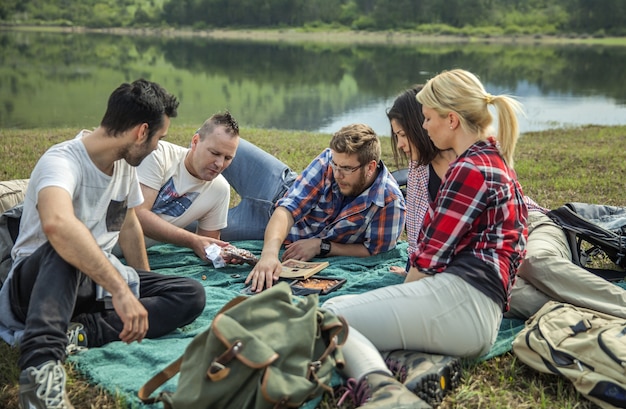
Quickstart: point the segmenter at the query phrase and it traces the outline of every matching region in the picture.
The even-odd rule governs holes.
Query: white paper
[[[222,248],[216,244],[211,244],[205,248],[205,253],[207,257],[213,264],[215,268],[223,268],[226,264],[221,254]]]

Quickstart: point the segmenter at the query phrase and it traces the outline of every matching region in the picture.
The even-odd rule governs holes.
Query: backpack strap
[[[623,269],[626,268],[626,222],[622,221],[620,225],[609,230],[597,225],[600,232],[596,231],[596,225],[587,219],[601,219],[603,215],[622,215],[619,219],[626,219],[626,208],[606,205],[598,205],[583,203],[571,202],[563,205],[571,210],[575,215],[591,224],[594,228],[590,229],[590,234],[594,234],[607,241],[609,246],[615,249],[610,257],[615,264]],[[579,253],[585,255],[590,259],[595,253],[602,252],[608,255],[602,243],[592,242],[593,246],[590,250],[583,251],[580,247],[583,238],[579,236]],[[581,259],[582,265],[585,265],[588,260]]]
[[[146,382],[139,390],[138,395],[142,402],[148,404],[152,404],[161,401],[161,395],[154,397],[150,397],[155,390],[177,374],[180,370],[181,364],[184,356],[180,356],[177,360],[173,362]]]
[[[142,386],[138,392],[138,397],[143,403],[152,404],[161,401],[161,397],[164,392],[155,397],[150,396],[162,385],[177,374],[180,370],[184,355],[181,355],[178,359],[170,364],[165,368],[155,375]],[[217,314],[218,315],[244,301],[248,297],[244,296],[237,296],[224,305]]]
[[[618,266],[623,269],[626,265],[626,250],[625,245],[626,238],[621,234],[606,229],[580,215],[570,206],[565,205],[546,213],[551,219],[562,228],[567,237],[571,252],[573,262],[578,265],[584,268],[590,253],[582,249],[581,245],[583,241],[590,243],[594,247],[602,251]]]
[[[317,360],[310,362],[306,377],[310,380],[315,382],[329,392],[332,392],[332,387],[328,386],[321,382],[317,376],[317,373],[321,366],[322,362],[338,348],[344,345],[347,339],[349,326],[347,322],[343,316],[336,315],[337,320],[329,325],[324,324],[325,317],[324,314],[325,310],[321,309],[318,312],[318,324],[320,331],[328,331],[329,341],[327,346],[323,352],[320,355]],[[336,364],[337,368],[342,369],[344,365],[343,357],[336,357]]]

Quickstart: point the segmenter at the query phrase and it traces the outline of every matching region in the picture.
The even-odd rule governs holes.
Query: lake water
[[[202,38],[169,38],[82,34],[67,34],[0,32],[0,128],[95,127],[100,122],[109,93],[122,82],[142,77],[159,82],[180,99],[179,116],[174,123],[197,126],[214,112],[229,109],[242,126],[332,132],[349,123],[360,122],[370,124],[381,136],[390,134],[385,112],[400,91],[414,83],[424,82],[442,70],[459,67],[477,73],[492,94],[505,93],[516,95],[525,107],[526,117],[521,120],[522,132],[588,124],[614,125],[626,123],[626,47],[517,45],[513,44],[424,44],[405,46],[380,45],[376,46],[313,44],[302,45],[233,41],[218,41]]]

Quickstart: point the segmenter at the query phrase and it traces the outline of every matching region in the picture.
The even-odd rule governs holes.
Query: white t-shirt
[[[75,139],[60,143],[50,148],[40,159],[33,170],[24,200],[24,205],[20,228],[20,233],[12,251],[14,268],[21,259],[30,255],[48,240],[42,230],[40,218],[36,207],[39,191],[46,187],[55,186],[65,189],[71,196],[75,214],[91,232],[100,247],[113,265],[127,282],[135,296],[139,296],[139,278],[137,272],[131,267],[123,264],[110,252],[116,243],[128,208],[136,207],[144,201],[137,178],[136,169],[123,160],[115,161],[112,177],[99,170],[91,160],[81,139],[90,131],[82,130]],[[13,315],[10,304],[9,289],[13,273],[12,269],[0,291],[0,337],[12,345],[20,340],[25,325]],[[112,308],[110,296],[100,285],[96,285],[96,299],[104,301],[107,308]]]
[[[184,228],[197,220],[199,229],[210,231],[217,231],[227,227],[227,218],[230,199],[230,186],[223,176],[219,175],[212,181],[201,180],[191,175],[186,168],[184,162],[188,149],[165,141],[160,141],[157,149],[144,159],[137,169],[138,176],[140,183],[159,192],[151,210],[163,219],[177,227]]]
[[[47,240],[42,230],[40,218],[36,208],[38,193],[45,187],[55,186],[65,189],[71,195],[76,217],[83,222],[93,235],[101,249],[106,253],[110,253],[117,240],[128,208],[136,207],[144,201],[138,182],[135,168],[122,159],[115,162],[112,176],[107,175],[98,169],[89,156],[81,138],[87,131],[81,131],[77,138],[53,146],[40,158],[33,171],[24,201],[24,207],[18,239],[13,248],[12,253],[15,265],[22,258],[30,255]]]

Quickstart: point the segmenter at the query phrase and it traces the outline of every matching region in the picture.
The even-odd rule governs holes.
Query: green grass
[[[614,127],[589,126],[525,134],[519,141],[516,156],[516,169],[525,193],[546,207],[554,208],[570,201],[607,204],[622,206],[626,205],[626,191],[623,184],[626,179],[626,163],[622,149],[626,144],[626,126]],[[443,401],[442,408],[571,408],[582,409],[595,407],[583,399],[567,381],[556,376],[541,374],[518,362],[513,354],[509,353],[485,362],[466,366],[461,386]],[[2,130],[0,152],[0,179],[27,178],[40,155],[52,144],[73,137],[78,129],[49,129],[45,130]],[[303,169],[315,155],[327,146],[330,136],[305,132],[261,129],[243,129],[241,135],[276,156],[297,170]],[[69,392],[76,408],[126,408],[123,398],[108,395],[90,385],[70,368]],[[17,351],[0,342],[0,407],[17,408]],[[174,127],[170,131],[169,140],[186,146],[196,127]],[[394,168],[389,139],[383,138],[383,158],[390,168]],[[336,407],[331,397],[327,397],[320,407],[331,409]]]

